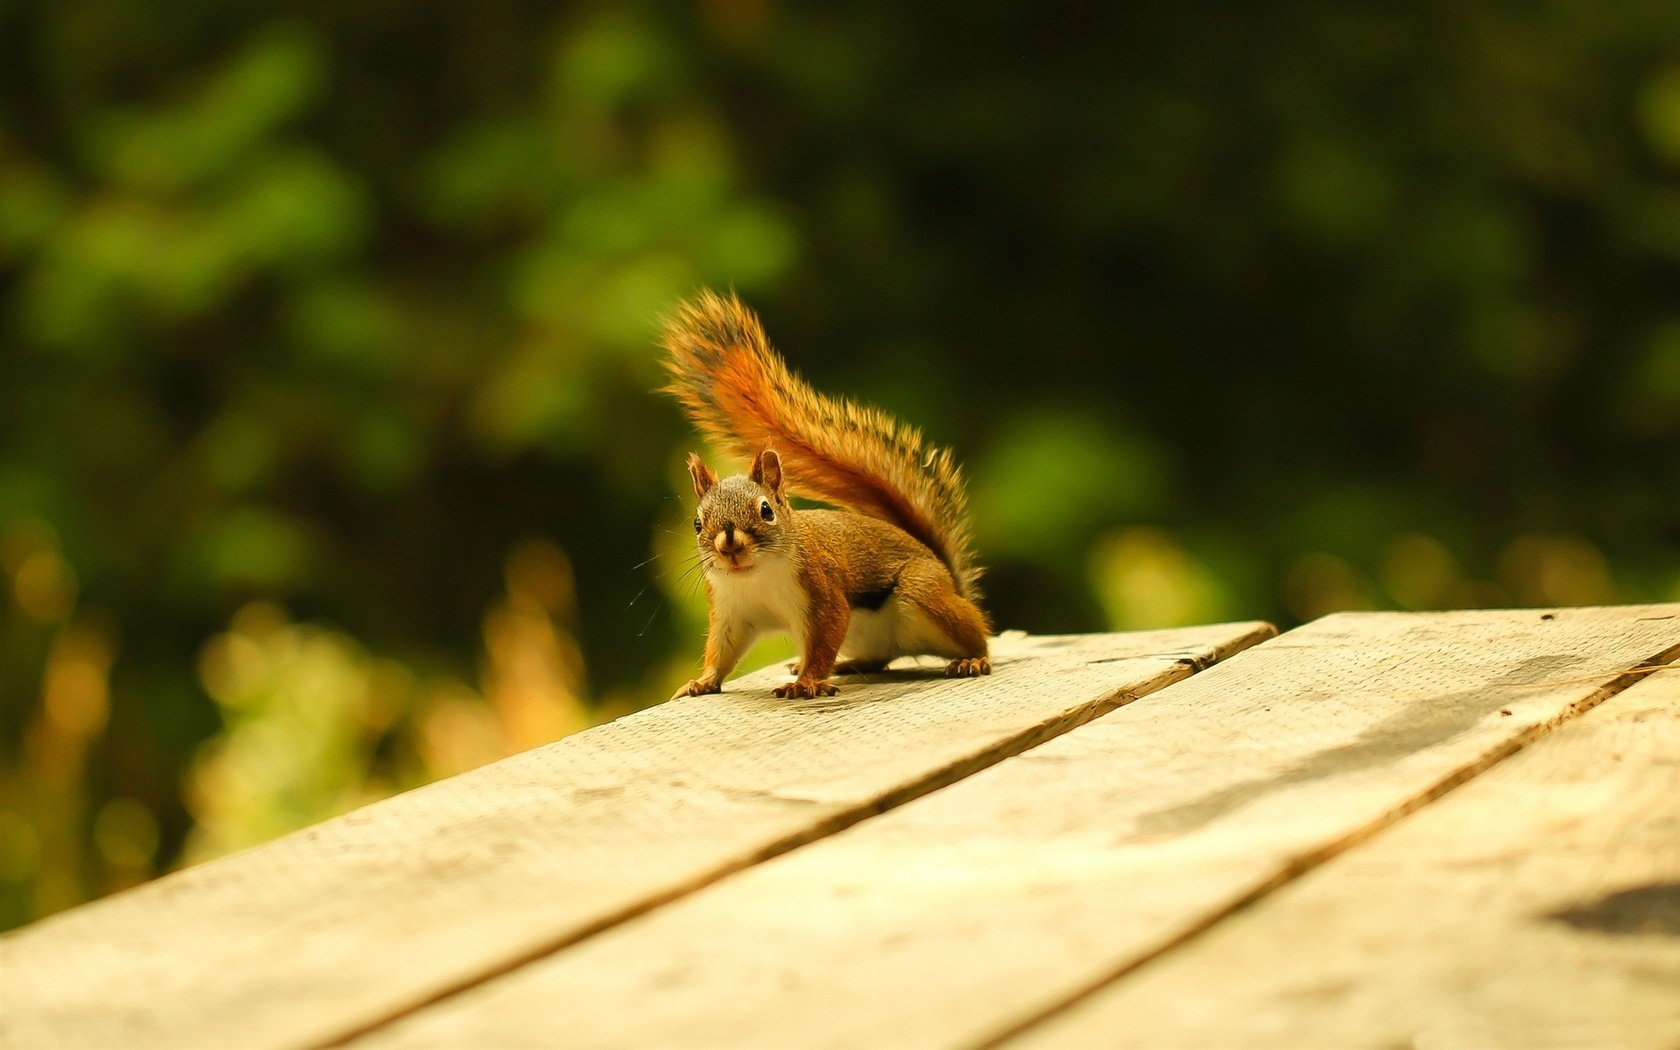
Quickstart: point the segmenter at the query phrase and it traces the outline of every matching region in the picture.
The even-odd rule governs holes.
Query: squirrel
[[[703,670],[672,698],[715,693],[760,633],[791,632],[800,647],[794,680],[773,690],[779,698],[835,696],[829,675],[878,672],[901,655],[930,654],[949,658],[948,677],[990,675],[987,619],[976,603],[979,570],[970,548],[963,477],[949,450],[925,446],[919,433],[879,411],[819,394],[791,370],[766,339],[758,317],[737,298],[705,290],[668,316],[661,338],[670,392],[700,431],[715,444],[751,460],[750,473],[721,479],[693,452],[686,459],[698,505],[693,524],[708,597],[708,631]],[[794,509],[789,495],[812,498],[844,509]]]

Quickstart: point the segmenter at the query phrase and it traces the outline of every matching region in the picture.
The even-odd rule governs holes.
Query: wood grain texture
[[[1598,610],[1332,616],[1247,651],[1213,669],[873,821],[746,871],[586,942],[395,1022],[353,1044],[362,1050],[377,1047],[963,1047],[994,1041],[1102,984],[1470,775],[1598,698],[1630,667],[1680,651],[1680,606]]]
[[[670,702],[464,775],[371,806],[251,851],[180,873],[0,938],[0,1047],[293,1047],[320,1045],[615,923],[750,863],[830,832],[984,767],[1267,637],[1270,627],[1252,623],[1117,635],[999,639],[993,676],[954,683],[933,666],[849,684],[837,698],[800,702],[775,700],[767,687],[786,676],[773,670],[732,683],[724,694]]]
[[[1653,674],[1437,802],[1198,938],[1005,1045],[1011,1050],[1096,1047],[1599,1047],[1680,1047],[1680,667]]]

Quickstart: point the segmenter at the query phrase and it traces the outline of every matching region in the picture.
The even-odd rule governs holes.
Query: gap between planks
[[[974,1045],[974,1050],[996,1050],[1031,1035],[1032,1031],[1112,987],[1115,983],[1193,943],[1226,920],[1251,909],[1273,893],[1418,812],[1642,680],[1659,671],[1680,672],[1673,661],[1680,657],[1680,645],[1676,645],[1638,666],[1624,672],[1552,718],[1532,726],[1490,750],[1469,765],[1445,777],[1425,791],[1336,840],[1297,855],[1288,866],[1169,941],[1115,969],[1089,987]],[[1642,622],[1673,617],[1644,617]]]
[[[609,933],[372,1034],[366,1046],[569,1045],[859,1046],[958,1047],[996,1043],[1199,932],[1442,795],[1642,676],[1636,668],[1680,654],[1680,631],[1655,626],[1669,606],[1500,613],[1343,615],[1322,620],[1034,750],[868,823],[746,871]]]
[[[1131,977],[1111,984],[1008,1044],[1011,1050],[1111,1047],[1506,1047],[1615,1047],[1675,1050],[1680,1040],[1680,760],[1680,677],[1669,664],[1559,727],[1450,795]],[[1277,953],[1273,947],[1309,939],[1311,950]]]
[[[386,1028],[412,1014],[431,1008],[578,944],[594,936],[699,891],[742,870],[823,839],[935,791],[946,788],[983,769],[1020,754],[1212,666],[1247,647],[1277,635],[1275,627],[1258,621],[1250,633],[1212,651],[1156,654],[1174,658],[1172,666],[1147,680],[1114,692],[1082,708],[1051,719],[998,744],[984,753],[955,763],[922,780],[887,792],[872,802],[837,814],[768,844],[726,867],[721,867],[665,893],[645,899],[564,936],[507,959],[503,964],[481,971],[386,1016],[378,1017],[307,1048],[311,1050],[336,1050]],[[773,667],[737,681],[734,688],[750,687],[758,677],[767,681],[784,677]],[[893,672],[858,676],[860,684],[893,679]],[[1123,656],[1086,661],[1090,665],[1113,664],[1135,659]]]
[[[341,817],[252,850],[181,872],[0,937],[8,1009],[0,1012],[0,1045],[314,1048],[353,1037],[577,943],[760,862],[926,794],[1129,703],[1276,633],[1266,624],[1246,623],[1126,634],[999,639],[997,671],[991,677],[955,683],[916,668],[848,686],[836,700],[799,703],[769,698],[775,669],[731,683],[725,694],[671,702]]]

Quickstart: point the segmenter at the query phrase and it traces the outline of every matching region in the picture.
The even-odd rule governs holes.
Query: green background
[[[1666,2],[1323,4],[607,3],[0,2],[0,928],[663,699],[698,661],[703,600],[679,580],[691,506],[680,457],[695,439],[657,386],[656,317],[702,284],[735,288],[760,310],[775,343],[818,387],[876,404],[918,425],[966,462],[990,608],[1000,627],[1079,632],[1258,617],[1289,625],[1333,610],[1680,600],[1680,5]]]

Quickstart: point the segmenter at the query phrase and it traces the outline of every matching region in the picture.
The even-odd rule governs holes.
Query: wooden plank
[[[786,675],[774,669],[733,684],[726,693],[668,703],[487,767],[374,805],[252,851],[189,870],[25,929],[0,941],[0,1047],[303,1047],[331,1041],[589,934],[758,860],[792,848],[950,782],[1191,673],[1273,633],[1268,625],[1249,623],[1118,635],[999,639],[991,677],[953,683],[932,666],[848,686],[838,697],[815,702],[776,701],[767,686]]]
[[[1680,1046],[1680,669],[1670,667],[1649,677],[1383,834],[1006,1045],[1012,1050],[1102,1047],[1644,1047],[1667,1050]]]
[[[1340,615],[1321,620],[876,820],[721,881],[708,889],[369,1034],[356,1047],[947,1047],[984,1045],[1061,1006],[1497,760],[1614,688],[1629,667],[1680,652],[1680,606],[1604,610]]]

